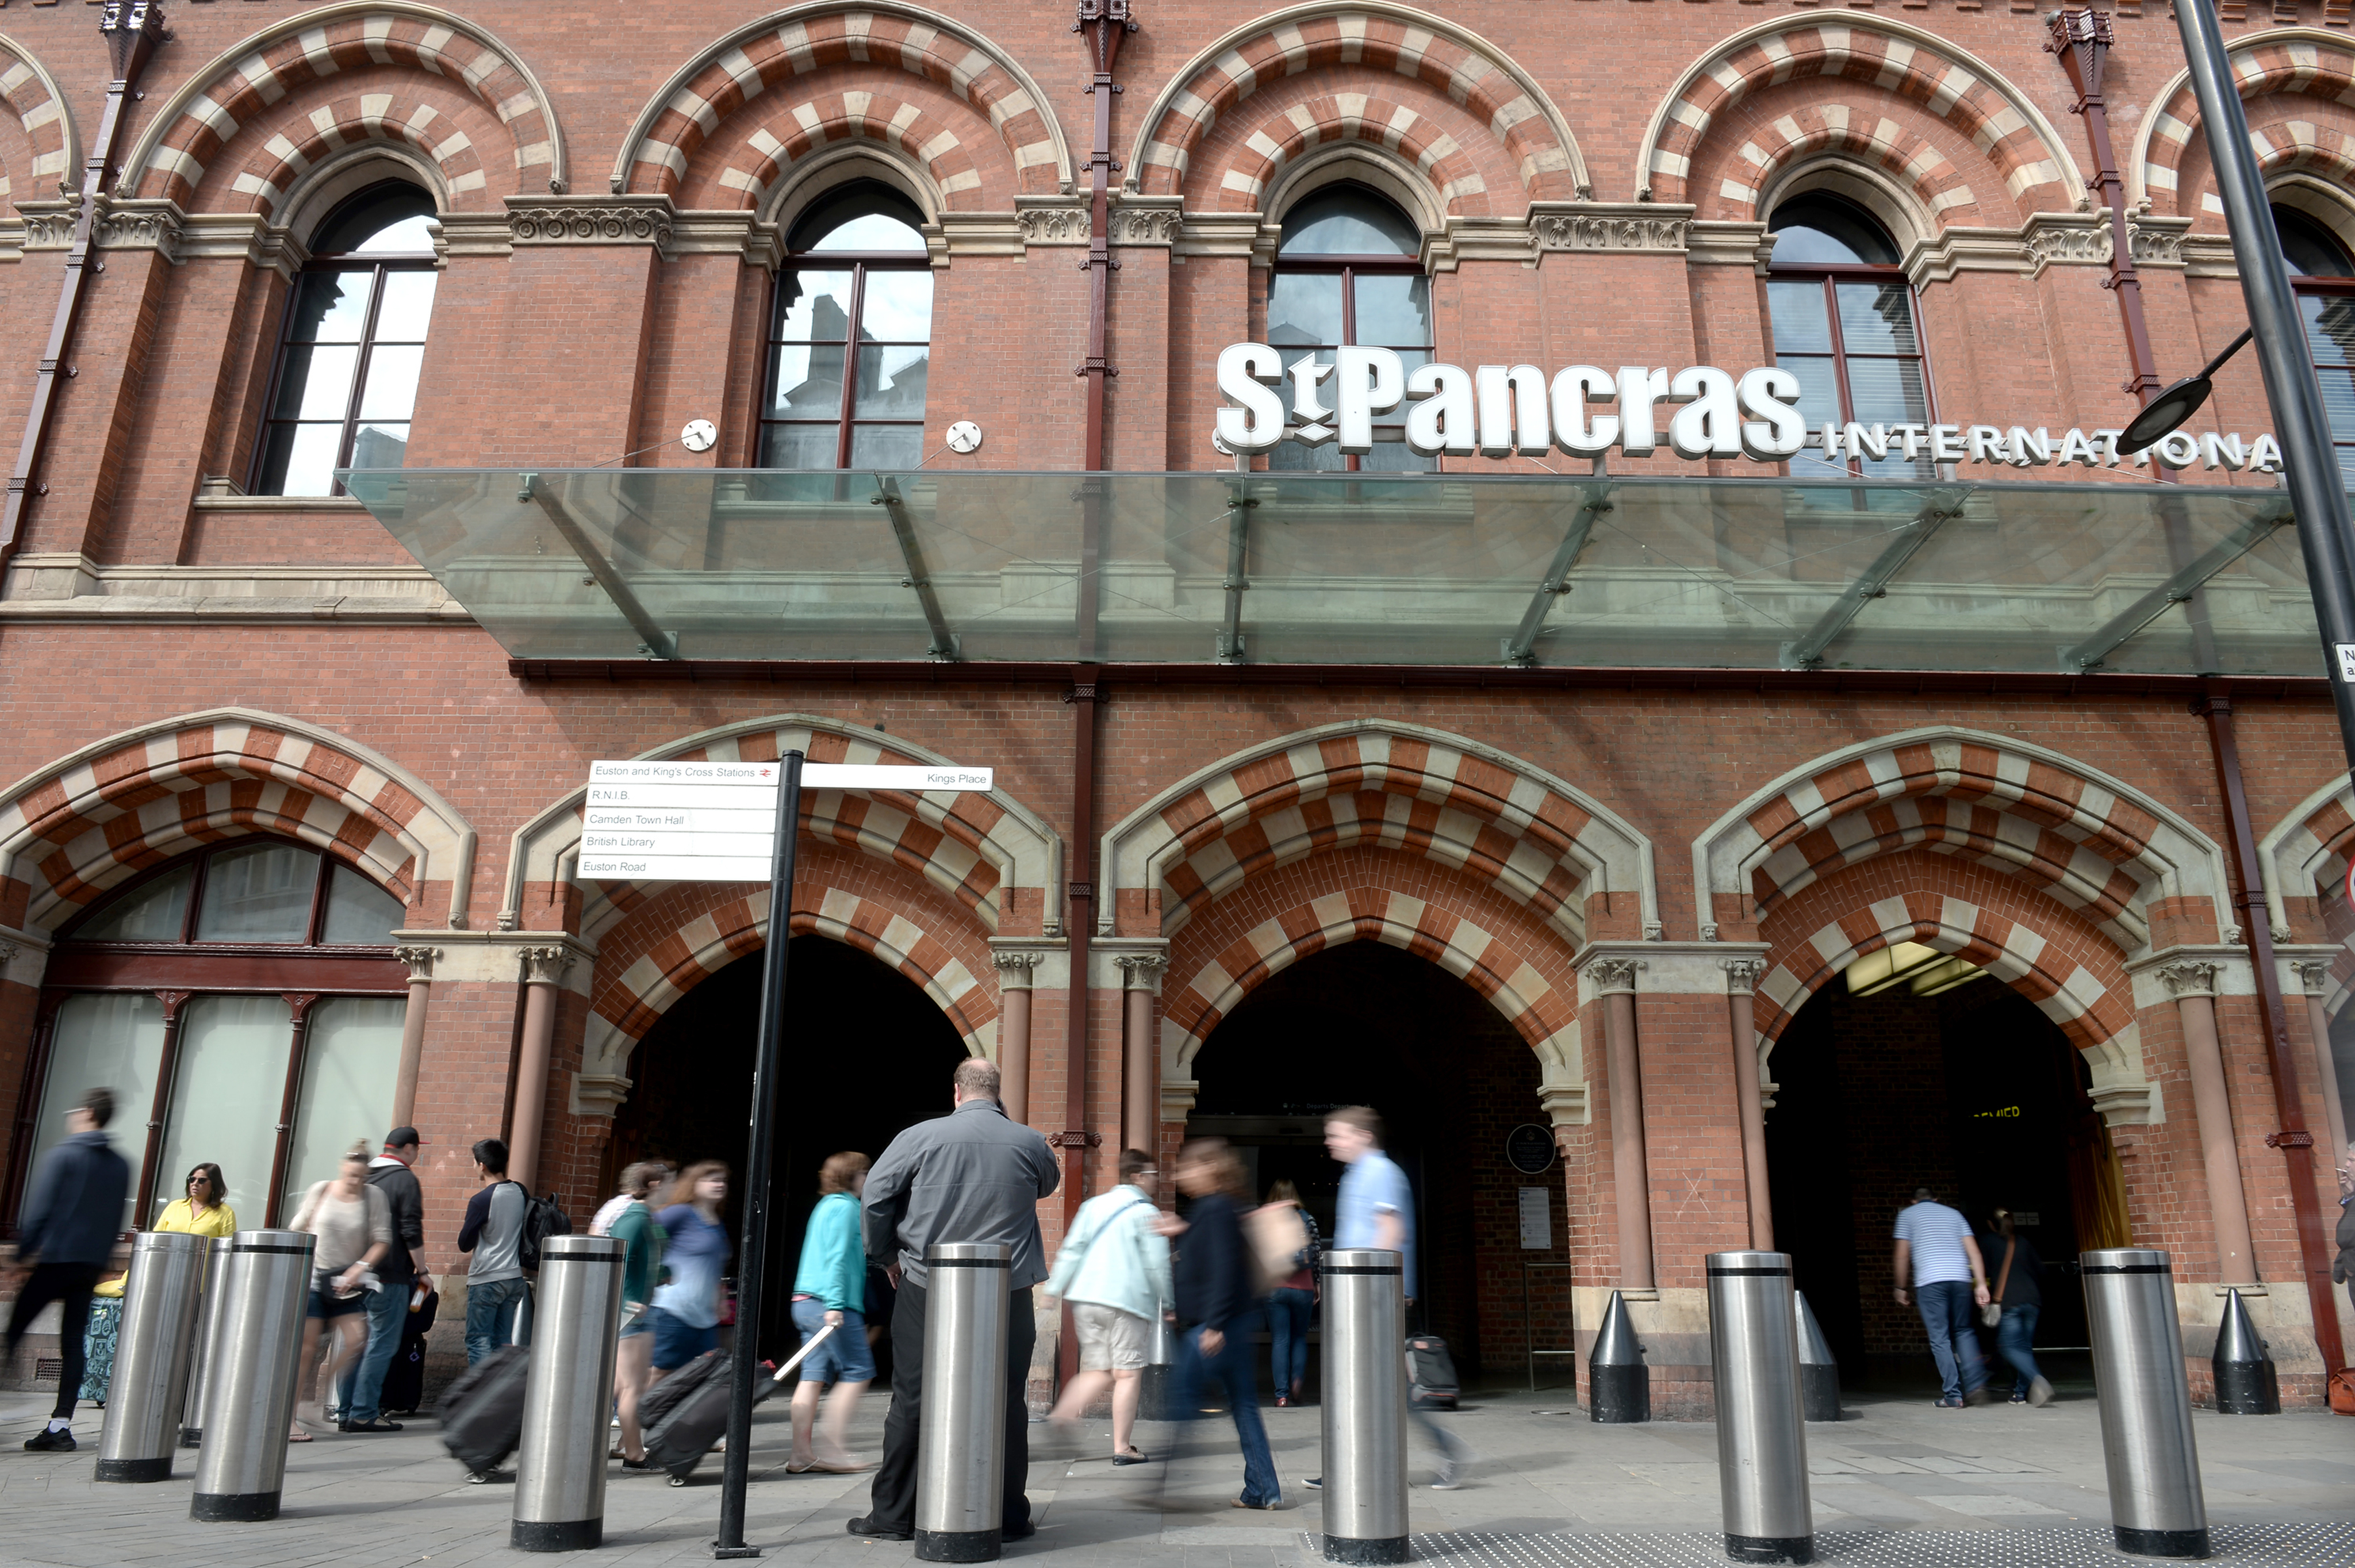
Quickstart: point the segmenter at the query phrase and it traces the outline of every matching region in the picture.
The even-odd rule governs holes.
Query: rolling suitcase
[[[502,1347],[462,1374],[443,1393],[440,1413],[444,1446],[466,1467],[471,1477],[487,1477],[517,1448],[520,1439],[529,1351],[527,1347],[512,1345]]]
[[[725,1434],[730,1403],[731,1357],[714,1349],[669,1375],[642,1400],[639,1413],[647,1462],[667,1470],[672,1486],[683,1486],[703,1457]],[[753,1400],[755,1406],[771,1397],[809,1352],[836,1331],[832,1325],[819,1329],[781,1369],[762,1362],[764,1376],[754,1379]]]
[[[1411,1387],[1411,1403],[1427,1409],[1455,1410],[1458,1408],[1460,1391],[1455,1369],[1444,1339],[1434,1335],[1420,1334],[1409,1336],[1404,1344]]]
[[[438,1307],[438,1292],[429,1292],[421,1304],[410,1308],[399,1345],[387,1370],[379,1392],[378,1408],[385,1414],[413,1414],[422,1404],[427,1335],[432,1326]]]

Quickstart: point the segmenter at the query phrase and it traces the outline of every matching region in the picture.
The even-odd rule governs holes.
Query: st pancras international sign
[[[1239,455],[1267,453],[1287,440],[1313,447],[1334,442],[1342,453],[1369,454],[1375,443],[1375,420],[1405,406],[1403,442],[1420,456],[1441,456],[1648,455],[1665,445],[1678,458],[1783,462],[1810,448],[1833,461],[1927,458],[1934,463],[2111,468],[2126,465],[2281,472],[2282,455],[2274,435],[2173,432],[2139,453],[2120,451],[2118,429],[2069,429],[2055,438],[2045,427],[1829,421],[1813,430],[1800,411],[1801,382],[1789,369],[1763,366],[1737,376],[1714,367],[1664,368],[1572,366],[1549,378],[1537,366],[1424,364],[1409,370],[1397,352],[1379,347],[1340,347],[1324,363],[1302,352],[1289,367],[1276,347],[1247,342],[1228,347],[1219,356],[1217,434],[1221,447]]]

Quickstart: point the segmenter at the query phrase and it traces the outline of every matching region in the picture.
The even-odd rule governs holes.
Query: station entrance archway
[[[873,1158],[906,1126],[951,1111],[951,1074],[967,1053],[955,1029],[922,989],[876,957],[820,935],[792,937],[783,1071],[777,1090],[769,1272],[762,1343],[791,1345],[789,1286],[822,1161],[834,1152],[856,1149]],[[606,1190],[623,1165],[655,1155],[681,1165],[708,1157],[725,1161],[740,1184],[747,1154],[762,976],[762,955],[756,952],[726,966],[679,999],[643,1038],[630,1060],[631,1095],[618,1112],[606,1158]],[[726,1221],[733,1242],[741,1221],[740,1190],[733,1184]]]
[[[1775,1245],[1793,1255],[1795,1275],[1849,1379],[1913,1379],[1930,1373],[1925,1336],[1916,1310],[1893,1300],[1893,1220],[1919,1186],[1961,1211],[1984,1238],[1998,1206],[2013,1211],[2019,1232],[2045,1260],[2039,1347],[2082,1347],[2088,1341],[2073,1263],[2083,1247],[2126,1244],[2124,1196],[2105,1128],[2084,1092],[2089,1074],[2078,1051],[2030,1000],[1992,976],[1903,944],[1896,959],[1820,989],[1785,1029],[1766,1063],[1776,1103],[1765,1114]],[[1993,1335],[1982,1330],[1983,1349],[1993,1358]],[[1987,1257],[1991,1284],[2000,1252]]]
[[[1342,1168],[1325,1153],[1322,1113],[1340,1104],[1368,1104],[1386,1119],[1386,1148],[1403,1168],[1415,1192],[1418,1299],[1408,1322],[1443,1336],[1467,1382],[1488,1360],[1492,1373],[1518,1375],[1522,1350],[1519,1260],[1564,1257],[1561,1166],[1535,1177],[1515,1173],[1505,1154],[1514,1126],[1546,1121],[1539,1102],[1540,1064],[1529,1045],[1477,992],[1434,964],[1389,945],[1359,940],[1314,954],[1271,977],[1240,1002],[1204,1043],[1193,1062],[1199,1097],[1187,1133],[1227,1136],[1241,1157],[1254,1202],[1281,1177],[1293,1179],[1329,1245]],[[1544,1253],[1518,1250],[1518,1189],[1547,1187],[1556,1246]]]

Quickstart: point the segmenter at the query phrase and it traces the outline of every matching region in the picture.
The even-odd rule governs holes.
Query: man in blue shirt
[[[1346,1167],[1337,1199],[1335,1249],[1369,1248],[1395,1251],[1402,1254],[1401,1283],[1408,1307],[1412,1305],[1416,1289],[1412,1189],[1402,1169],[1380,1149],[1382,1124],[1379,1114],[1366,1106],[1344,1106],[1327,1114],[1325,1138],[1328,1153]],[[1410,1399],[1408,1413],[1442,1452],[1434,1489],[1455,1489],[1461,1485],[1462,1468],[1475,1457],[1468,1445]],[[1310,1487],[1322,1486],[1320,1477],[1307,1481]]]
[[[59,1390],[53,1413],[45,1429],[24,1443],[27,1450],[70,1452],[78,1447],[70,1424],[85,1368],[85,1339],[92,1291],[123,1227],[131,1177],[127,1163],[112,1147],[103,1130],[114,1112],[114,1097],[107,1088],[93,1088],[65,1115],[69,1136],[44,1155],[33,1177],[18,1223],[16,1264],[30,1268],[16,1295],[5,1332],[5,1363],[10,1365],[35,1317],[52,1300],[60,1303]]]
[[[1992,1399],[1972,1317],[1975,1306],[1984,1307],[1990,1299],[1983,1259],[1967,1221],[1955,1210],[1936,1202],[1930,1188],[1920,1188],[1896,1220],[1893,1266],[1897,1304],[1909,1305],[1909,1281],[1926,1330],[1943,1388],[1937,1407],[1951,1409],[1988,1403]]]

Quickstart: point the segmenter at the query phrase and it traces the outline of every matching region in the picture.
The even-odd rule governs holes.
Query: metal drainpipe
[[[160,7],[150,0],[108,5],[101,12],[100,30],[109,48],[112,72],[98,135],[85,162],[75,225],[61,279],[59,299],[37,376],[18,455],[0,510],[0,571],[20,549],[25,514],[31,496],[48,490],[35,482],[55,408],[59,370],[70,377],[79,373],[63,363],[73,346],[89,274],[104,272],[104,262],[92,257],[95,225],[104,201],[103,189],[130,102],[137,99],[136,86],[157,44],[172,38]]]

